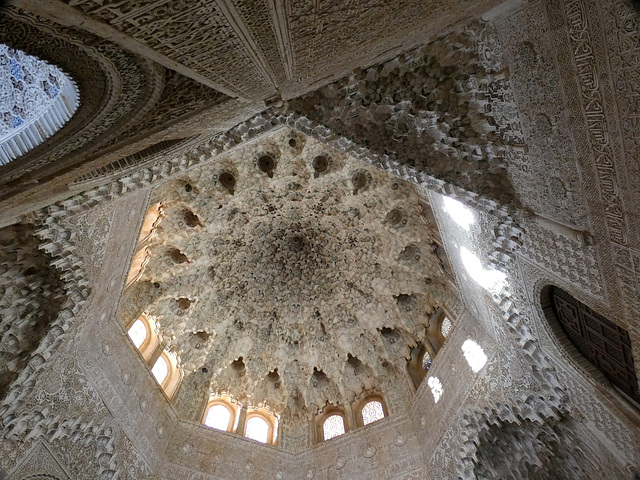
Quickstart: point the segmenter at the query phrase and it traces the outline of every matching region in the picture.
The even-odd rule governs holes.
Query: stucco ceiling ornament
[[[454,302],[452,289],[432,248],[437,237],[424,220],[425,210],[430,208],[414,186],[366,165],[301,134],[292,148],[289,129],[283,129],[263,138],[259,145],[250,145],[155,190],[152,202],[162,202],[163,213],[149,248],[150,258],[139,281],[125,291],[120,307],[120,319],[127,322],[146,310],[156,319],[158,330],[170,350],[179,353],[185,373],[207,370],[211,391],[225,391],[251,405],[265,404],[283,414],[293,393],[311,415],[328,403],[342,404],[371,389],[409,398],[411,391],[398,392],[397,385],[406,385],[404,364],[410,349],[423,339],[428,318],[438,305]],[[394,331],[393,343],[381,332]]]

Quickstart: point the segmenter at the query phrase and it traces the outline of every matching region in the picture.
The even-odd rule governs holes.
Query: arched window
[[[241,405],[234,398],[227,394],[211,394],[205,410],[202,422],[205,426],[223,431],[232,432],[236,431],[238,426],[240,409]]]
[[[444,345],[453,328],[453,323],[449,314],[445,311],[444,307],[439,307],[429,318],[425,334],[425,338],[419,342],[411,351],[411,355],[407,363],[407,370],[411,378],[416,389],[420,386],[440,350]]]
[[[0,44],[0,165],[4,165],[33,149],[55,133],[70,119],[77,109],[79,104],[78,90],[74,82],[58,68],[19,50]]]
[[[352,410],[355,414],[355,427],[362,427],[370,424],[382,419],[388,415],[388,411],[384,399],[380,393],[363,393],[360,399],[356,401],[352,404]]]
[[[259,416],[253,416],[247,420],[246,429],[246,437],[257,441],[263,443],[267,443],[269,436],[269,426],[263,418]]]
[[[151,371],[152,374],[164,392],[167,397],[171,398],[175,393],[182,377],[182,374],[178,367],[178,361],[176,357],[165,350],[157,359]]]
[[[637,404],[640,403],[640,395],[632,351],[631,342],[627,331],[591,309],[558,287],[550,286],[543,293],[543,300],[546,306],[550,303],[550,308],[544,308],[548,318],[564,345],[569,351],[573,348],[611,382],[611,384],[625,396]]]
[[[433,351],[432,353],[435,354],[441,349],[447,339],[450,335],[453,328],[453,323],[450,316],[447,313],[444,308],[440,307],[436,311],[429,319],[427,331],[427,343],[431,346]]]
[[[248,410],[244,433],[246,437],[263,443],[272,444],[276,444],[278,425],[278,416],[272,412],[267,406],[262,407],[255,407]]]
[[[344,434],[345,430],[344,417],[339,414],[333,414],[324,420],[323,425],[323,437],[324,441],[326,441],[336,437]]]
[[[232,413],[228,407],[222,404],[215,404],[209,408],[205,418],[204,424],[209,427],[223,431],[229,431],[233,424],[232,419]]]
[[[144,323],[139,319],[134,322],[134,323],[128,331],[129,336],[136,348],[140,348],[144,341],[147,337],[147,329]]]
[[[128,330],[128,335],[133,344],[138,350],[145,361],[148,361],[153,355],[160,343],[160,339],[155,330],[156,326],[154,318],[146,313],[143,313],[139,318],[135,320]]]
[[[168,366],[166,360],[161,355],[155,363],[151,371],[151,372],[160,386],[162,384],[168,375]]]
[[[365,425],[375,422],[385,417],[382,403],[378,401],[374,400],[365,404],[361,411],[363,423]]]

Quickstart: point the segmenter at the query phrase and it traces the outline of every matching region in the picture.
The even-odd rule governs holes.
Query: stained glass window
[[[423,356],[422,359],[422,366],[423,370],[428,371],[431,365],[432,361],[432,359],[428,351],[425,351]]]
[[[267,422],[263,418],[256,416],[252,416],[254,417],[249,418],[246,425],[246,437],[263,443],[267,443],[268,439],[269,427]]]
[[[441,327],[441,332],[443,336],[443,337],[447,338],[450,333],[452,328],[452,324],[448,317],[445,317],[442,322]]]
[[[207,415],[205,419],[204,424],[209,427],[223,431],[227,431],[229,424],[231,413],[228,408],[221,404],[217,404],[212,406],[208,411]]]
[[[377,401],[368,402],[363,408],[362,411],[363,424],[367,425],[383,418],[384,418],[384,414],[383,407],[381,403]]]
[[[342,416],[338,415],[332,415],[325,420],[323,426],[323,433],[325,441],[341,435],[345,433],[344,420]]]
[[[162,356],[158,358],[151,371],[159,385],[162,385],[162,383],[168,375],[168,366],[166,361]]]
[[[430,387],[432,394],[434,398],[434,402],[437,404],[443,393],[443,389],[442,385],[440,381],[437,377],[430,377],[428,380],[428,386]]]
[[[480,345],[478,345],[474,340],[468,339],[463,343],[461,348],[466,359],[473,372],[477,373],[479,371],[483,368],[487,361],[487,357],[484,352]]]
[[[141,320],[136,320],[129,330],[128,334],[136,348],[140,348],[140,347],[146,338],[147,334],[146,332],[146,328],[144,324]]]

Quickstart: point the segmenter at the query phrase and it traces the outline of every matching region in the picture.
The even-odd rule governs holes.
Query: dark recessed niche
[[[208,373],[208,369],[206,367],[202,367],[201,369],[201,373],[205,374]]]
[[[319,381],[318,382],[327,380],[327,376],[326,375],[321,369],[317,369],[317,367],[314,367],[313,377],[315,381]]]
[[[234,189],[236,182],[234,175],[229,172],[222,172],[219,177],[219,181],[223,188],[225,188],[232,196],[234,193]]]
[[[231,367],[235,370],[237,371],[241,371],[245,369],[245,365],[243,359],[243,357],[239,357],[239,358],[235,360],[231,363]]]
[[[27,276],[33,275],[37,273],[38,270],[34,267],[29,267],[24,271],[24,275]]]
[[[184,211],[184,220],[187,226],[191,227],[202,226],[204,226],[203,225],[199,218],[196,214],[189,210]]]
[[[177,300],[179,308],[182,310],[185,310],[189,308],[191,304],[191,300],[187,298],[183,297]]]
[[[267,380],[271,382],[273,384],[274,388],[278,389],[279,388],[281,384],[281,380],[277,368],[275,368],[275,369],[267,374]]]
[[[186,192],[191,192],[193,190],[193,186],[192,188],[191,184],[188,183],[184,185],[184,188]]]
[[[314,170],[314,177],[316,178],[322,173],[327,172],[329,165],[329,161],[327,157],[323,155],[319,155],[314,158],[312,165]]]
[[[401,294],[394,297],[396,301],[399,310],[402,311],[409,312],[413,310],[414,306],[414,297],[411,295],[405,294]]]
[[[387,327],[383,327],[380,331],[380,333],[385,340],[392,344],[399,340],[399,335],[397,331],[395,329]]]
[[[200,341],[205,342],[208,340],[211,334],[205,331],[197,331],[199,332],[195,332],[193,335],[197,337]]]
[[[275,159],[270,155],[263,155],[258,158],[257,165],[260,170],[265,173],[271,178],[273,177],[273,172],[275,168],[276,164]]]
[[[291,237],[288,242],[291,250],[295,252],[300,251],[304,248],[305,242],[303,237],[299,235],[294,235],[296,236]]]
[[[297,144],[296,140],[294,138],[290,138],[288,143],[290,147],[295,148]]]
[[[189,260],[187,256],[178,249],[174,248],[170,250],[170,256],[172,260],[176,263],[185,263],[189,262]]]
[[[413,244],[409,244],[411,245],[406,246],[404,250],[400,253],[398,259],[405,262],[414,263],[420,260],[421,256],[420,255],[420,251],[419,247]]]
[[[400,227],[406,225],[407,221],[403,213],[399,208],[395,208],[388,212],[385,218],[385,222],[394,227]]]
[[[362,371],[364,367],[364,366],[361,360],[354,356],[349,353],[348,355],[347,364],[352,368],[354,373],[358,376]]]
[[[352,194],[356,195],[360,191],[364,189],[368,186],[370,179],[367,173],[362,171],[358,171],[353,174],[351,180],[354,189]]]

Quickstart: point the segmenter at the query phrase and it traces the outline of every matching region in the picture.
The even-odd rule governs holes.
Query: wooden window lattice
[[[627,331],[611,322],[557,287],[553,287],[550,292],[554,312],[562,329],[577,349],[584,357],[604,374],[610,382],[635,401],[640,403],[640,396],[632,352],[631,342]]]

